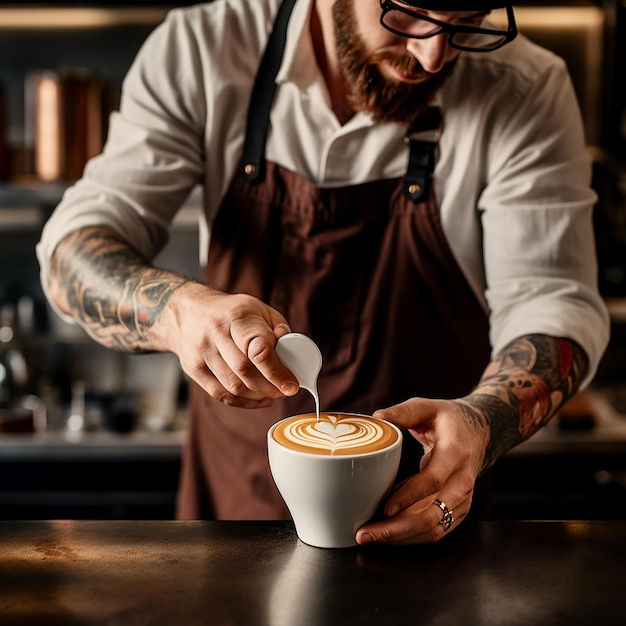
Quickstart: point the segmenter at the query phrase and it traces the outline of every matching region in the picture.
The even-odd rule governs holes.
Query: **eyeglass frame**
[[[448,44],[457,50],[473,52],[492,52],[512,42],[518,36],[518,31],[514,15],[513,7],[509,5],[505,6],[509,23],[506,31],[477,27],[449,24],[423,14],[415,12],[401,6],[392,0],[380,0],[381,14],[380,23],[383,28],[399,36],[414,39],[426,39],[445,32],[448,36]],[[393,11],[398,11],[416,19],[428,22],[440,28],[434,32],[424,35],[413,35],[395,30],[384,23],[385,15]],[[478,48],[456,45],[453,40],[456,33],[496,35],[503,37],[503,42],[492,48]]]

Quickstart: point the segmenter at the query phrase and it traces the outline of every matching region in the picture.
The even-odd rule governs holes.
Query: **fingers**
[[[238,364],[232,364],[244,382],[249,388],[260,391],[269,395],[273,393],[275,397],[294,395],[299,389],[298,381],[290,371],[278,358],[275,351],[276,338],[272,337],[270,341],[267,337],[256,336],[250,340],[243,360]]]
[[[227,390],[213,373],[205,365],[197,369],[195,375],[190,373],[190,377],[197,383],[212,397],[230,406],[250,409],[261,408],[272,405],[273,399],[264,397],[261,393],[252,392],[248,390],[243,393],[234,393]]]
[[[455,459],[453,454],[433,455],[426,470],[404,481],[385,504],[384,512],[389,518],[363,526],[357,533],[357,543],[381,542],[393,544],[426,543],[440,540],[451,528],[455,528],[468,514],[471,507],[475,478],[465,467],[458,468],[451,459]],[[435,503],[437,501],[444,503],[445,509]],[[452,512],[448,516],[445,511]]]
[[[409,507],[414,503],[426,499],[433,499],[443,492],[447,495],[451,490],[457,502],[464,500],[472,494],[477,473],[466,461],[466,451],[459,448],[456,440],[447,441],[442,438],[437,444],[437,448],[427,453],[427,460],[423,457],[420,464],[420,473],[415,475],[404,481],[388,500],[385,506],[385,513],[390,516]]]
[[[440,540],[452,529],[459,525],[468,514],[471,504],[471,495],[467,497],[454,495],[453,491],[443,491],[436,496],[431,494],[427,497],[415,503],[386,520],[369,523],[360,528],[356,536],[357,543],[362,544],[377,542],[398,545],[432,543]]]
[[[217,347],[229,368],[237,375],[246,388],[272,398],[293,395],[299,390],[297,379],[278,358],[275,349],[277,339],[290,331],[289,327],[280,315],[271,308],[266,307],[267,320],[260,316],[250,316],[242,322],[234,321],[230,327],[230,336],[223,337]]]
[[[277,340],[281,338],[283,336],[291,332],[291,330],[289,326],[285,323],[280,323],[279,321],[274,328],[274,335],[276,339]]]
[[[207,368],[212,372],[226,390],[235,396],[252,399],[269,398],[275,399],[283,396],[279,389],[267,379],[261,370],[263,362],[273,350],[273,337],[270,343],[267,339],[253,338],[250,343],[255,345],[258,351],[250,355],[242,351],[246,349],[245,342],[243,349],[228,336],[219,336],[214,341],[213,345],[207,350],[206,361]]]

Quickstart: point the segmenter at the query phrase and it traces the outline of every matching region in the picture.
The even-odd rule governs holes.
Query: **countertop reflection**
[[[327,550],[308,547],[297,539],[290,522],[136,522],[48,521],[44,522],[0,522],[0,612],[3,624],[94,624],[139,625],[334,626],[354,624],[497,625],[623,623],[626,607],[623,583],[626,576],[626,522],[480,522],[463,526],[435,545],[407,547],[371,546],[351,549]]]

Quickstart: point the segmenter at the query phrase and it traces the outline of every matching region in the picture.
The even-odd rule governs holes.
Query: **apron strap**
[[[280,7],[259,68],[251,96],[248,113],[245,139],[242,162],[243,175],[249,182],[254,183],[263,180],[265,172],[265,148],[270,110],[272,105],[276,86],[275,79],[281,63],[285,45],[288,22],[296,0],[284,0]]]
[[[414,123],[405,138],[405,143],[409,144],[410,151],[408,168],[403,183],[404,193],[408,200],[417,203],[428,197],[432,180],[431,176],[435,165],[435,151],[441,131],[442,115],[439,107],[429,107]]]
[[[275,81],[283,56],[289,19],[296,0],[283,0],[279,10],[255,79],[248,110],[245,139],[241,167],[244,178],[253,184],[263,180],[265,173],[265,148],[269,118],[276,88]],[[435,152],[441,124],[441,113],[439,107],[430,107],[415,121],[405,139],[410,149],[409,162],[403,185],[405,196],[411,201],[416,203],[425,199],[430,191],[431,177],[435,162]]]

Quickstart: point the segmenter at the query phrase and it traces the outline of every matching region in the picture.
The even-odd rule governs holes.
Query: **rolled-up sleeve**
[[[65,192],[61,202],[45,226],[37,250],[44,290],[48,281],[49,261],[58,243],[72,231],[89,226],[104,226],[114,229],[148,258],[153,258],[163,248],[168,238],[168,229],[176,213],[202,176],[204,153],[203,147],[206,101],[204,92],[194,89],[187,79],[184,91],[180,88],[182,67],[187,75],[198,69],[197,47],[193,45],[193,33],[185,33],[187,22],[179,18],[174,10],[164,24],[156,28],[144,44],[124,80],[120,109],[111,115],[107,141],[102,154],[92,159],[86,166],[83,177]]]
[[[479,199],[482,226],[487,300],[491,316],[491,341],[495,352],[519,336],[538,333],[570,338],[580,344],[589,357],[591,367],[583,384],[587,384],[594,375],[609,338],[609,320],[606,308],[597,288],[597,266],[592,218],[596,197],[590,186],[591,164],[586,152],[581,120],[571,83],[562,63],[552,63],[539,79],[509,98],[510,110],[497,118],[502,125],[494,128],[490,149],[488,183]]]

